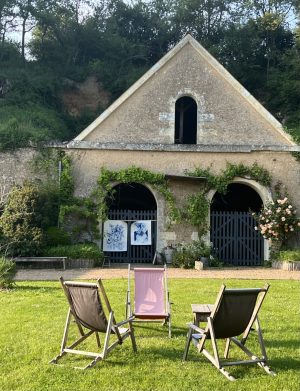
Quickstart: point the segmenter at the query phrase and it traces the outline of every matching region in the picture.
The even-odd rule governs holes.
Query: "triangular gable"
[[[157,75],[159,71],[179,53],[185,46],[189,44],[217,75],[232,87],[235,92],[240,96],[243,101],[253,109],[254,109],[258,116],[262,118],[275,133],[274,134],[280,137],[283,145],[295,145],[288,134],[285,133],[280,123],[242,86],[232,75],[191,36],[187,35],[159,61],[123,94],[84,130],[74,139],[78,142],[88,139],[95,130],[96,129],[101,129],[101,124],[107,119],[129,99],[133,97],[135,93],[143,87],[153,76]]]

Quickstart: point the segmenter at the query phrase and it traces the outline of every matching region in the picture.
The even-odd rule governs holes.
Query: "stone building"
[[[134,166],[165,174],[178,203],[183,205],[186,195],[198,192],[205,184],[205,178],[189,178],[185,173],[198,167],[205,168],[210,167],[212,172],[217,174],[224,170],[227,163],[251,166],[256,163],[268,170],[272,177],[272,186],[281,181],[291,196],[296,207],[300,210],[299,186],[300,182],[300,166],[290,152],[300,150],[283,129],[280,123],[191,36],[187,35],[157,63],[68,145],[66,150],[73,157],[77,196],[87,196],[96,185],[101,167],[118,170]],[[228,194],[224,196],[211,189],[207,196],[212,200],[210,237],[223,249],[223,255],[230,263],[242,258],[245,264],[258,264],[268,257],[268,244],[256,236],[253,224],[246,221],[239,214],[258,209],[272,198],[271,186],[266,187],[249,178],[235,177],[228,187]],[[125,261],[130,258],[150,262],[154,253],[169,245],[190,242],[198,237],[196,228],[186,223],[167,225],[165,199],[148,183],[127,185],[114,183],[117,189],[115,202],[111,206],[109,219],[126,221],[129,225],[138,220],[152,220],[151,246],[131,246],[129,233],[127,252],[110,252],[113,261]],[[230,223],[236,214],[236,223]]]
[[[270,172],[273,183],[282,182],[293,197],[293,201],[300,210],[300,200],[298,194],[300,179],[300,167],[290,152],[298,148],[284,131],[280,123],[194,39],[188,35],[171,50],[67,146],[73,157],[75,165],[76,193],[80,196],[88,195],[95,185],[100,168],[104,166],[111,170],[119,170],[133,165],[148,170],[166,174],[179,205],[187,195],[199,191],[205,182],[205,178],[188,178],[185,173],[199,167],[211,167],[212,172],[217,174],[226,167],[227,162],[252,166],[255,162]],[[119,198],[112,207],[114,213],[111,218],[130,221],[148,219],[142,214],[129,213],[150,209],[155,212],[151,218],[153,227],[152,250],[160,250],[167,245],[190,242],[198,237],[195,227],[184,223],[167,226],[166,221],[166,206],[163,197],[148,184],[140,185],[132,183],[130,186],[115,183]],[[256,210],[263,204],[272,199],[271,188],[263,186],[251,179],[236,177],[229,186],[227,196],[218,195],[212,188],[208,195],[212,202],[211,211],[228,212],[247,212],[250,208]],[[217,233],[225,221],[212,222],[210,235],[227,247],[227,257],[249,258],[250,265],[268,256],[268,246],[264,242],[259,256],[256,249],[245,250],[252,239],[253,232],[243,232],[241,227],[235,234]],[[125,260],[131,248],[140,259],[147,256],[128,243],[128,253],[110,254],[114,260]],[[217,235],[227,235],[226,244]],[[240,221],[235,224],[248,225]],[[234,247],[238,254],[233,255]]]

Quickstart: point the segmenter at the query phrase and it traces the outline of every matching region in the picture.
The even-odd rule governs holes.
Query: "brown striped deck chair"
[[[93,358],[93,361],[81,369],[86,369],[91,368],[99,361],[105,359],[110,351],[114,349],[117,345],[121,345],[127,337],[131,337],[132,346],[135,353],[137,350],[132,324],[133,317],[117,323],[113,312],[109,302],[101,279],[97,281],[99,283],[87,283],[72,281],[64,281],[61,276],[60,281],[69,304],[69,308],[61,345],[60,354],[49,362],[57,364],[59,359],[68,353],[81,355]],[[95,333],[97,345],[100,351],[99,352],[91,352],[74,349],[81,343]],[[72,318],[78,329],[80,335],[78,339],[69,345],[68,342],[68,335]],[[99,334],[105,334],[103,348],[100,350],[101,347]],[[105,314],[102,303],[102,299],[105,304],[106,310]],[[110,344],[110,339],[113,335],[115,341]],[[127,323],[128,327],[120,327],[126,325]]]
[[[186,360],[191,340],[197,348],[199,352],[204,354],[213,365],[228,379],[232,381],[236,379],[226,371],[225,367],[234,365],[251,364],[257,364],[269,374],[274,376],[275,374],[267,365],[267,355],[258,317],[258,313],[269,288],[268,283],[264,288],[234,289],[226,289],[225,285],[222,286],[219,293],[211,314],[207,319],[207,325],[204,330],[193,324],[189,324],[189,329],[183,359]],[[258,336],[257,337],[261,352],[261,357],[258,357],[245,346],[250,331],[254,325]],[[250,359],[246,360],[232,361],[228,361],[229,351],[231,342],[240,348]],[[218,345],[219,339],[226,339],[224,355],[224,360],[220,359]],[[211,354],[206,348],[207,340],[211,340],[213,353]]]

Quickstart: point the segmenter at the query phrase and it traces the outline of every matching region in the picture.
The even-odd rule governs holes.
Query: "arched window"
[[[187,96],[183,96],[176,101],[175,108],[175,144],[197,144],[197,105],[194,99]]]

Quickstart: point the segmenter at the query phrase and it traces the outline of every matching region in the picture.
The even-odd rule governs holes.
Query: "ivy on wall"
[[[149,184],[163,196],[168,207],[168,212],[167,216],[170,222],[177,223],[185,221],[197,227],[199,238],[206,234],[209,228],[207,219],[211,202],[207,198],[207,194],[209,190],[214,189],[223,194],[227,192],[227,187],[232,181],[237,176],[255,180],[265,186],[271,185],[271,177],[268,171],[256,163],[249,167],[242,164],[235,164],[227,163],[226,168],[218,175],[212,174],[210,168],[197,168],[192,172],[185,172],[190,176],[202,176],[206,178],[206,183],[204,189],[195,194],[187,195],[185,204],[181,209],[176,206],[174,196],[170,189],[166,180],[164,174],[156,173],[134,166],[118,171],[112,171],[102,167],[97,183],[97,188],[94,194],[97,200],[99,218],[103,221],[107,219],[109,200],[114,198],[113,182],[124,183],[135,182],[141,184]]]
[[[62,225],[72,216],[81,222],[75,229],[74,235],[76,236],[83,232],[87,232],[91,239],[97,238],[98,226],[98,219],[104,222],[107,218],[110,201],[114,199],[114,183],[131,183],[148,184],[164,198],[167,206],[167,219],[169,223],[174,223],[186,222],[197,227],[199,238],[206,234],[209,228],[208,219],[210,204],[206,194],[212,189],[224,194],[228,186],[235,177],[244,177],[248,179],[252,179],[265,186],[269,186],[271,182],[271,176],[267,170],[255,163],[251,167],[240,164],[227,163],[226,168],[217,175],[212,173],[210,168],[196,168],[193,172],[186,171],[186,175],[206,178],[205,185],[198,193],[188,195],[182,208],[177,207],[174,195],[170,189],[164,174],[152,172],[135,166],[116,171],[102,167],[97,182],[97,187],[90,197],[82,198],[74,198],[74,180],[72,172],[72,163],[71,158],[60,151],[56,151],[52,157],[40,160],[38,165],[43,164],[46,172],[52,164],[57,166],[60,159],[62,166],[59,189],[60,199],[60,209],[59,220]]]
[[[271,182],[271,175],[267,170],[260,166],[256,162],[251,166],[246,166],[242,163],[238,164],[233,164],[227,162],[226,167],[219,175],[212,174],[210,168],[196,168],[194,171],[190,172],[187,171],[186,174],[190,176],[202,176],[206,178],[206,192],[213,189],[223,194],[227,192],[227,187],[232,181],[236,177],[242,177],[255,180],[259,183],[265,186],[269,186]]]
[[[75,221],[76,221],[71,231],[72,241],[76,242],[80,239],[81,235],[88,237],[90,241],[99,238],[99,233],[97,215],[97,207],[92,197],[79,198],[74,196],[74,192],[75,186],[72,165],[72,158],[62,150],[48,149],[41,149],[32,161],[32,166],[34,171],[37,175],[41,175],[48,179],[43,182],[47,190],[48,194],[53,193],[58,194],[58,213],[56,225],[66,226]]]
[[[108,208],[109,200],[112,200],[114,195],[113,182],[124,183],[129,183],[133,182],[141,184],[148,184],[152,186],[154,190],[161,194],[165,200],[168,210],[167,216],[168,216],[170,223],[174,223],[179,222],[181,216],[180,211],[175,204],[175,198],[172,192],[170,191],[167,180],[165,178],[164,174],[156,173],[137,167],[133,166],[119,171],[111,171],[104,167],[101,170],[100,175],[97,181],[97,187],[94,193],[98,207],[98,217],[103,221],[107,219]]]
[[[271,177],[268,171],[255,162],[252,166],[246,166],[243,164],[237,164],[227,163],[225,169],[218,175],[212,173],[210,168],[197,168],[191,172],[186,171],[186,175],[198,177],[205,177],[206,181],[205,188],[197,194],[188,196],[187,199],[187,204],[185,208],[185,213],[187,220],[191,222],[193,225],[197,226],[199,238],[206,234],[209,228],[208,222],[207,220],[210,206],[210,202],[207,198],[207,193],[213,189],[225,195],[228,186],[235,177],[242,177],[255,180],[265,186],[269,186],[271,183]]]

